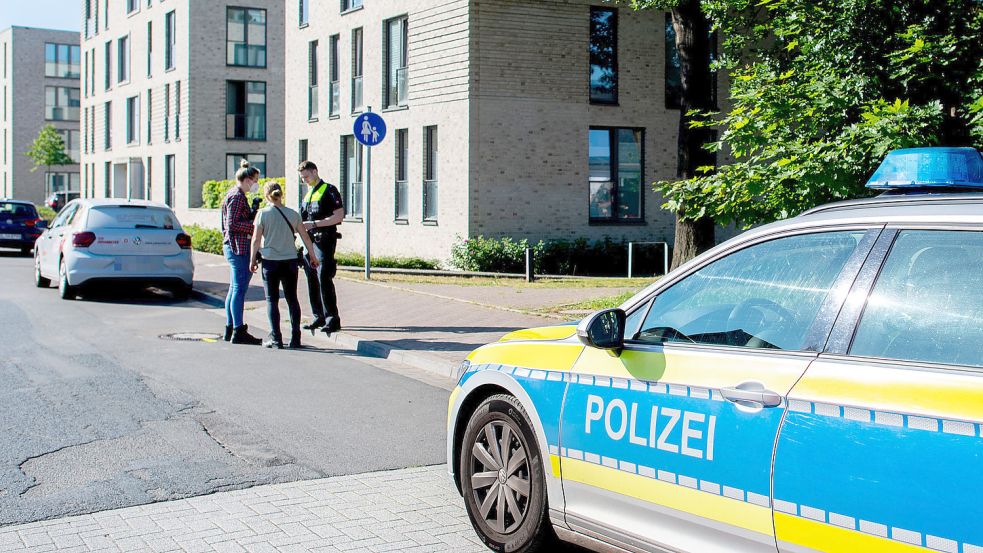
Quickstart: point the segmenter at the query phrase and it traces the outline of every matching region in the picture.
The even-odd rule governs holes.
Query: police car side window
[[[983,232],[918,230],[900,232],[870,294],[849,352],[852,355],[913,361],[983,367],[980,345],[983,339]]]
[[[864,234],[860,231],[838,231],[784,237],[747,247],[709,264],[658,295],[635,340],[650,343],[677,342],[739,347],[790,350],[801,350],[808,332],[836,278]]]

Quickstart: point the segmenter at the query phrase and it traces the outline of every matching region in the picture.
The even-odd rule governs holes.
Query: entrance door
[[[774,445],[786,407],[785,396],[817,355],[815,351],[829,330],[826,313],[837,310],[877,231],[839,230],[777,237],[750,245],[711,262],[654,295],[647,314],[632,313],[629,320],[642,321],[621,354],[588,348],[575,365],[576,380],[570,384],[564,401],[561,430],[561,469],[569,525],[581,531],[608,536],[639,549],[657,547],[698,553],[776,552],[771,505],[771,471]]]

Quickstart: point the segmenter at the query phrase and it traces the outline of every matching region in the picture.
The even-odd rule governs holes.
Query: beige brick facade
[[[201,209],[201,186],[204,181],[226,179],[228,154],[265,155],[267,176],[283,176],[283,95],[284,81],[283,2],[271,0],[228,1],[220,0],[135,0],[136,9],[127,14],[128,1],[88,0],[88,23],[83,20],[83,128],[89,132],[88,150],[83,154],[83,183],[87,196],[144,198],[171,203],[182,222],[219,226],[215,212]],[[229,138],[227,132],[227,81],[263,82],[266,88],[265,141]],[[265,10],[265,37],[251,36],[248,44],[265,44],[266,67],[238,66],[227,64],[227,20],[229,7]],[[173,68],[165,67],[167,14],[174,13]],[[135,136],[127,141],[127,104],[132,97],[139,105]],[[129,77],[119,81],[120,39],[128,36]],[[111,102],[109,144],[107,149],[106,102]],[[106,84],[106,48],[110,51],[108,90]],[[168,165],[173,158],[173,172]]]
[[[49,87],[78,90],[80,85],[77,77],[46,76],[46,44],[78,46],[80,37],[77,32],[20,27],[15,26],[0,32],[0,56],[2,60],[0,67],[0,197],[11,197],[41,204],[50,192],[44,168],[33,171],[33,161],[25,155],[43,126],[50,124],[80,142],[79,119],[68,114],[78,105],[59,105],[58,114],[45,110]],[[57,173],[66,183],[79,182],[79,165],[50,167],[51,173]],[[77,161],[81,145],[66,143],[66,150],[72,151]]]
[[[665,12],[635,12],[623,6],[618,8],[617,41],[618,105],[591,104],[589,97],[590,5],[613,6],[581,0],[366,0],[362,8],[340,14],[338,2],[311,2],[308,26],[299,25],[296,16],[299,0],[287,0],[287,38],[286,157],[288,167],[300,157],[299,141],[308,140],[308,157],[320,165],[322,178],[337,184],[340,180],[340,136],[351,134],[354,117],[349,103],[352,29],[363,27],[365,40],[364,102],[385,117],[390,135],[374,150],[372,168],[372,239],[374,255],[411,255],[446,259],[457,237],[485,236],[542,239],[610,238],[640,241],[672,241],[674,216],[661,208],[662,200],[649,183],[675,175],[678,110],[666,109]],[[642,129],[642,217],[629,223],[589,221],[588,134],[592,126]],[[401,110],[380,110],[384,75],[383,29],[386,19],[404,15],[408,21],[408,100]],[[430,125],[438,126],[438,215],[436,223],[423,221],[423,128]],[[409,216],[405,222],[394,219],[395,129],[409,129]],[[339,35],[341,109],[337,117],[326,116],[330,36]],[[309,42],[318,39],[319,117],[309,121],[307,91]],[[364,220],[353,217],[343,224],[339,249],[360,251],[363,247]]]

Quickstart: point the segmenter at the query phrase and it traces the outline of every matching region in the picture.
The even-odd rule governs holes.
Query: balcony
[[[363,77],[360,75],[352,78],[352,98],[351,100],[352,112],[358,112],[363,110]]]

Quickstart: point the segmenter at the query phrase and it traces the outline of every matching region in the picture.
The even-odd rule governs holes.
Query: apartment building
[[[80,59],[79,36],[77,32],[13,26],[0,32],[0,129],[0,197],[12,197],[40,204],[53,193],[60,194],[62,202],[79,196],[80,186],[79,165],[55,166],[34,171],[34,162],[25,155],[43,127],[50,124],[62,135],[66,151],[73,160],[79,161],[80,150],[79,114],[80,110]]]
[[[243,157],[252,161],[264,175],[283,176],[283,95],[284,85],[283,2],[271,0],[84,0],[82,113],[83,124],[82,189],[87,197],[143,198],[163,202],[174,207],[183,223],[219,224],[213,211],[202,210],[201,188],[204,181],[231,178]]]
[[[637,12],[623,5],[581,0],[386,0],[342,0],[331,2],[288,0],[287,45],[286,166],[306,157],[318,163],[322,177],[339,186],[347,204],[341,250],[363,249],[365,150],[353,139],[353,122],[369,106],[385,118],[389,135],[372,153],[371,217],[373,253],[447,258],[456,240],[477,235],[537,239],[625,239],[637,241],[673,241],[674,216],[660,207],[663,201],[649,183],[676,175],[679,92],[678,60],[668,14],[652,10]]]

